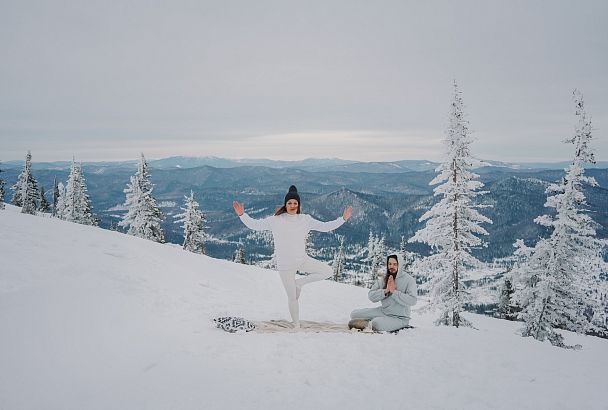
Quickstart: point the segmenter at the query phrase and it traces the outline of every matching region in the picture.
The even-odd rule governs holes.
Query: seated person
[[[389,332],[398,330],[408,326],[410,318],[410,307],[417,303],[417,288],[415,279],[404,270],[404,261],[402,255],[388,255],[387,260],[387,274],[377,279],[368,293],[368,298],[373,302],[381,302],[381,306],[374,308],[357,309],[352,312],[349,327],[362,329],[366,327],[371,320],[372,330]]]

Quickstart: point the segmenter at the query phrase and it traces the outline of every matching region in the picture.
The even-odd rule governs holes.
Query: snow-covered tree
[[[128,229],[127,234],[162,243],[165,241],[164,234],[160,224],[163,218],[163,216],[152,194],[153,188],[145,158],[142,152],[136,174],[130,177],[130,182],[125,189],[126,198],[125,205],[128,210],[119,224],[119,226]]]
[[[513,297],[515,290],[513,286],[511,277],[509,275],[504,278],[504,280],[499,290],[499,296],[497,312],[497,316],[501,318],[513,321],[517,319],[517,308],[514,302]]]
[[[31,162],[32,156],[30,151],[28,151],[25,160],[23,168],[17,179],[17,182],[10,188],[14,191],[11,200],[11,204],[19,207],[23,207],[23,202],[22,198],[23,192],[23,187],[27,185],[33,178],[31,174]]]
[[[370,273],[374,271],[374,264],[377,258],[376,257],[376,237],[370,229],[368,240],[367,253],[367,257],[366,259],[369,264],[370,268]]]
[[[3,179],[0,174],[0,209],[4,209],[5,207],[4,203],[5,191],[5,183]],[[0,168],[0,173],[4,172],[1,169]]]
[[[85,179],[83,174],[81,165],[73,159],[66,187],[63,209],[63,219],[73,222],[88,225],[95,225],[97,224],[92,212],[92,205],[89,197]]]
[[[40,197],[40,201],[38,209],[41,212],[46,213],[50,211],[50,205],[46,197],[45,191],[43,186],[40,186],[40,191],[39,195]]]
[[[373,234],[370,230],[368,239],[367,256],[366,260],[369,264],[369,272],[366,280],[365,281],[369,288],[376,281],[378,274],[384,271],[386,254],[385,237]]]
[[[57,206],[59,195],[58,182],[56,177],[54,177],[53,186],[53,191],[52,212],[52,216],[55,217],[57,216]]]
[[[403,235],[401,236],[399,253],[402,255],[405,265],[403,268],[404,270],[409,272],[412,273],[412,276],[416,276],[410,271],[413,269],[411,269],[414,263],[415,258],[413,253],[407,251],[407,239]]]
[[[421,216],[420,221],[426,221],[425,226],[408,241],[425,243],[431,246],[432,254],[418,262],[417,268],[426,274],[431,297],[430,307],[440,309],[440,315],[436,323],[457,326],[470,324],[461,316],[464,304],[468,301],[468,294],[462,283],[469,269],[480,266],[481,262],[471,254],[471,250],[484,245],[479,236],[489,234],[479,224],[492,222],[475,209],[483,206],[474,203],[474,199],[483,192],[478,190],[484,185],[476,179],[480,177],[471,171],[474,161],[469,147],[473,143],[465,116],[462,95],[454,81],[454,95],[444,144],[446,149],[445,161],[437,168],[438,175],[429,183],[432,185],[441,184],[434,188],[434,195],[440,197],[439,202]]]
[[[407,239],[402,234],[400,241],[400,245],[399,252],[403,257],[405,260],[408,256],[408,253],[406,249],[407,245]]]
[[[375,250],[375,256],[376,258],[374,262],[374,271],[376,274],[381,273],[383,274],[386,273],[386,266],[387,248],[385,242],[385,236],[383,235],[380,237],[379,235],[376,239]]]
[[[21,198],[22,186],[25,182],[27,178],[27,173],[30,169],[31,153],[28,151],[25,162],[24,167],[19,175],[15,184],[10,188],[13,192],[10,203],[15,206],[22,207],[23,203]]]
[[[40,198],[37,181],[33,176],[31,170],[31,152],[28,151],[25,161],[23,169],[19,176],[16,184],[11,188],[15,191],[11,202],[15,205],[23,207],[21,213],[31,214],[35,215],[38,204]]]
[[[246,259],[244,247],[242,242],[239,241],[237,248],[234,253],[233,258],[233,262],[237,263],[246,264]]]
[[[64,219],[65,206],[66,196],[66,190],[64,184],[60,181],[57,186],[57,197],[56,214],[55,216],[60,219]]]
[[[206,238],[205,229],[205,225],[206,219],[204,214],[200,209],[199,203],[194,198],[193,190],[191,190],[190,196],[185,196],[185,208],[181,208],[184,212],[173,217],[176,218],[175,223],[183,223],[184,235],[183,249],[187,250],[191,252],[205,254],[204,242]]]
[[[548,196],[545,206],[556,210],[554,215],[545,214],[535,219],[535,222],[550,229],[551,235],[538,241],[534,247],[526,247],[522,240],[517,240],[515,254],[524,260],[514,272],[517,278],[517,287],[514,298],[522,310],[518,317],[524,321],[522,336],[531,336],[540,341],[549,340],[553,345],[565,347],[562,335],[554,329],[565,329],[579,333],[585,332],[590,326],[589,317],[585,316],[585,311],[601,310],[594,300],[588,295],[597,285],[603,261],[602,254],[608,241],[596,238],[596,229],[599,225],[585,212],[586,201],[583,191],[583,184],[597,186],[595,179],[584,175],[584,163],[595,163],[594,155],[590,145],[592,138],[591,120],[586,114],[582,95],[575,89],[574,98],[578,122],[575,128],[574,136],[564,141],[574,145],[574,159],[571,165],[565,169],[566,175],[559,183],[551,184],[546,191]]]
[[[344,248],[344,236],[340,236],[339,239],[340,244],[338,250],[334,256],[333,265],[333,277],[335,281],[342,281],[344,274],[345,257]]]

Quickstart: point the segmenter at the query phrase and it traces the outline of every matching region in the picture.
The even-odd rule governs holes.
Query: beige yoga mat
[[[254,322],[256,326],[254,332],[261,333],[293,332],[324,333],[347,333],[358,332],[355,330],[351,331],[345,323],[320,322],[310,321],[300,321],[300,329],[294,329],[292,323],[286,320],[271,320],[269,321],[264,321]]]

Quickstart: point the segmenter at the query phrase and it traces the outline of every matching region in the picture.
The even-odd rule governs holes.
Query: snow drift
[[[193,254],[172,245],[164,245],[114,232],[53,219],[21,214],[9,205],[0,217],[0,409],[296,409],[402,409],[489,409],[580,409],[605,409],[604,374],[608,364],[608,340],[565,333],[568,342],[583,344],[581,352],[561,349],[518,335],[519,324],[468,314],[478,329],[434,327],[433,316],[413,312],[414,329],[396,334],[307,333],[258,333],[228,334],[214,328],[210,318],[220,315],[241,315],[253,320],[289,319],[283,288],[276,272]],[[327,281],[304,287],[301,299],[302,320],[346,322],[352,308],[370,306],[364,289]]]

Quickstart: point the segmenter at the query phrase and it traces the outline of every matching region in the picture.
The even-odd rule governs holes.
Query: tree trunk
[[[459,287],[459,282],[458,261],[454,259],[453,272],[453,288],[454,296],[457,300],[458,305],[453,311],[453,324],[455,327],[459,327],[459,317],[460,305],[459,307],[460,300],[458,291]],[[456,193],[454,196],[454,206],[453,227],[454,249],[457,256],[459,249],[458,236],[458,209],[457,204],[458,196]],[[452,164],[453,176],[453,181],[455,185],[457,181],[457,176],[455,159]]]

